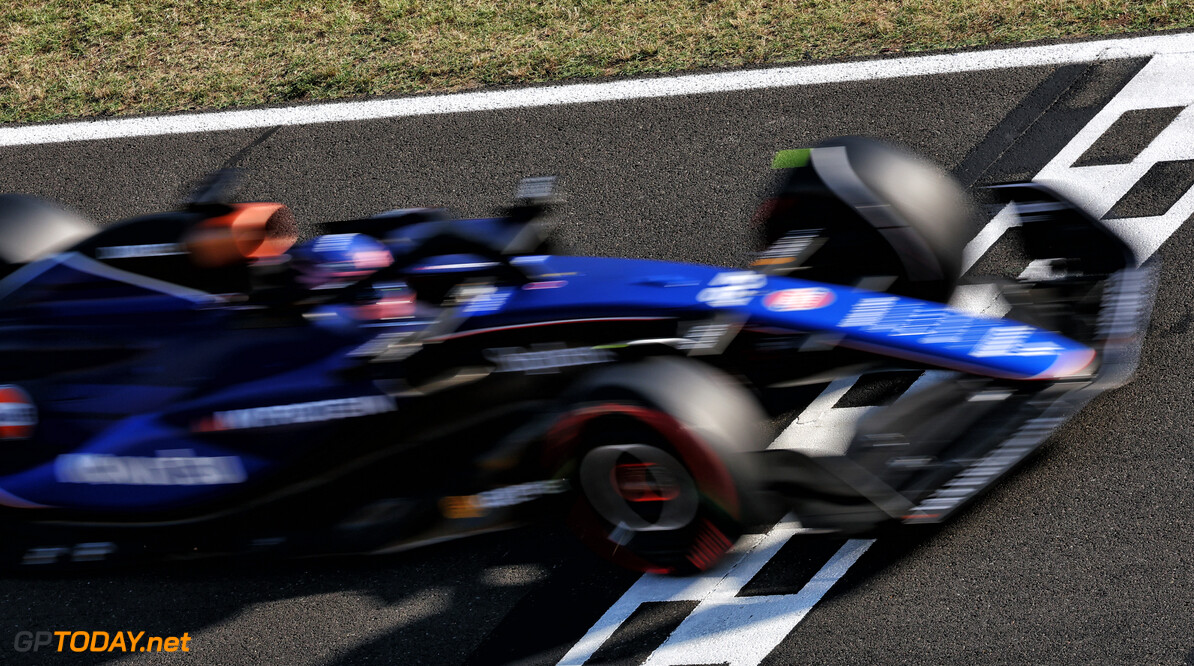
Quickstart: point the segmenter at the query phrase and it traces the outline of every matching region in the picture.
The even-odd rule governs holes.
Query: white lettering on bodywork
[[[345,398],[216,412],[208,422],[201,424],[198,430],[235,430],[338,420],[396,411],[396,404],[391,397],[382,395]]]
[[[562,368],[610,362],[616,359],[616,355],[611,351],[591,348],[570,348],[564,347],[527,350],[519,347],[487,349],[484,356],[496,365],[499,372],[524,372],[530,374],[541,374],[558,372]]]
[[[697,300],[713,307],[734,307],[746,305],[767,283],[767,277],[757,273],[746,271],[720,272],[710,280],[707,287],[701,290],[697,295]]]
[[[55,462],[55,476],[58,482],[115,485],[137,485],[176,486],[233,484],[244,482],[247,476],[240,458],[235,456],[197,457],[192,450],[158,451],[156,456],[119,456],[108,454],[66,454],[58,456]]]

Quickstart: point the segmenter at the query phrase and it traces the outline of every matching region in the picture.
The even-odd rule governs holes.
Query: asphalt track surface
[[[244,199],[285,201],[307,225],[414,205],[444,205],[461,214],[487,214],[506,201],[520,177],[555,173],[569,200],[560,213],[559,235],[574,252],[739,265],[747,259],[749,218],[768,182],[772,154],[840,134],[866,134],[909,146],[954,170],[968,184],[1034,177],[1148,63],[1148,57],[1101,62],[590,104],[6,148],[0,150],[0,191],[19,191],[59,200],[101,222],[173,206],[189,182],[222,165],[235,164],[253,173]],[[1194,229],[1183,225],[1161,246],[1162,284],[1136,382],[1093,401],[1024,466],[948,525],[881,537],[762,663],[1194,663],[1194,527],[1191,523],[1194,431],[1190,423],[1194,330],[1189,268],[1194,262]],[[637,578],[586,555],[561,528],[543,527],[475,538],[382,558],[166,565],[82,574],[0,576],[0,661],[7,663],[90,663],[102,655],[17,653],[10,642],[18,630],[100,630],[191,636],[190,653],[128,655],[127,663],[425,663],[429,664],[556,663]],[[588,663],[642,663],[693,608],[675,601],[642,608]],[[759,594],[792,594],[840,543],[794,538],[752,584]],[[1116,164],[1143,150],[1138,136],[1169,127],[1173,115],[1140,113],[1082,158]],[[1164,213],[1190,186],[1184,162],[1133,189],[1130,218]],[[975,270],[1015,272],[1015,255],[997,242]]]

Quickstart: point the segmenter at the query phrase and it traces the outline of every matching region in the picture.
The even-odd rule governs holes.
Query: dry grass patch
[[[296,0],[15,0],[0,6],[0,123],[266,104],[356,96],[451,90],[572,78],[649,73],[1015,42],[1042,38],[1103,35],[1124,32],[1194,26],[1194,8],[1188,2],[1101,0],[396,0],[300,2]]]

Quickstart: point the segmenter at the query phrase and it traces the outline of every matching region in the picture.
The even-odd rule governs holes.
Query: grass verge
[[[1194,4],[1178,0],[372,0],[368,2],[275,0],[17,0],[0,4],[0,123],[283,103],[306,100],[438,91],[576,78],[638,74],[1009,43],[1047,38],[1090,36],[1194,26]]]

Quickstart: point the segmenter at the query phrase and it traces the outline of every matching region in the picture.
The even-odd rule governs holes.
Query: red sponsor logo
[[[2,385],[0,389],[0,439],[25,439],[30,436],[37,422],[37,411],[29,395],[22,389],[13,385]]]
[[[763,300],[764,306],[773,311],[793,311],[817,309],[831,304],[835,299],[833,292],[827,289],[816,287],[789,289],[769,293]]]

